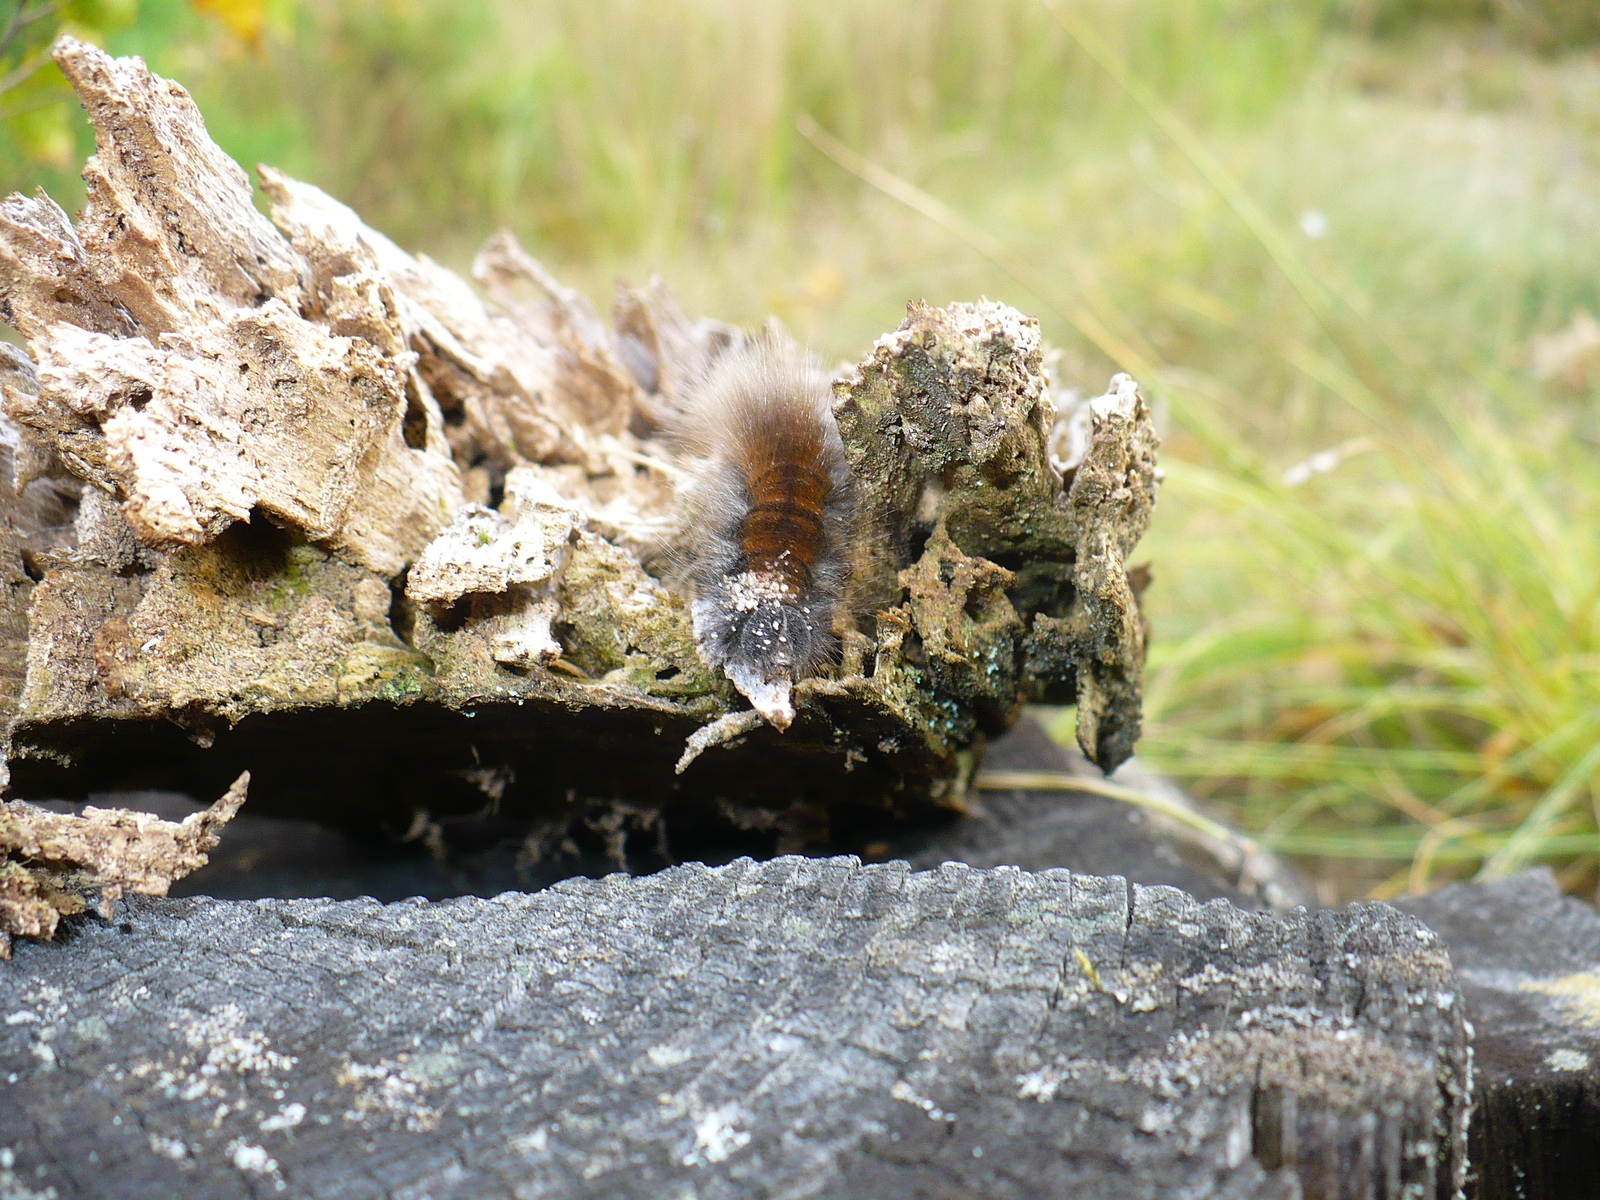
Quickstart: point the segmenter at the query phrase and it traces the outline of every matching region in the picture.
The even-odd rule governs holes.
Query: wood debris
[[[61,917],[81,913],[89,904],[85,894],[96,893],[95,906],[109,920],[124,891],[163,896],[172,883],[205,865],[225,826],[245,803],[250,777],[247,771],[214,804],[175,823],[146,813],[86,806],[79,815],[59,813],[20,801],[0,801],[0,958],[9,958],[13,937],[52,938]]]

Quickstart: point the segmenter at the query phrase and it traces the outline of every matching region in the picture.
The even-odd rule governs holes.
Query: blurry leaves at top
[[[1032,0],[589,0],[302,0],[260,39],[261,55],[229,59],[203,52],[210,31],[175,12],[174,0],[143,0],[139,21],[108,43],[115,53],[138,53],[193,92],[220,144],[248,167],[265,160],[328,189],[403,244],[453,250],[502,224],[556,257],[577,258],[722,240],[837,190],[833,174],[794,133],[795,114],[807,111],[848,143],[903,166],[910,156],[934,166],[1003,160],[1027,171],[1084,116],[1126,107]],[[1305,71],[1324,20],[1320,5],[1297,0],[1083,0],[1158,89],[1211,120],[1237,124],[1261,119]]]
[[[265,0],[192,0],[194,8],[200,12],[215,17],[236,37],[244,44],[253,48],[259,46],[266,29],[267,15]]]
[[[73,191],[65,181],[75,175],[88,143],[88,130],[70,88],[50,57],[51,44],[62,32],[99,45],[115,45],[117,37],[150,20],[155,11],[175,6],[138,0],[0,0],[0,173],[0,182],[8,190],[42,183],[51,192]],[[243,46],[258,47],[267,23],[268,0],[192,0],[194,9],[216,19],[200,23],[196,32],[213,37],[222,28]]]
[[[51,43],[63,28],[95,41],[109,31],[129,23],[137,13],[137,0],[11,0],[0,6],[0,121],[9,139],[25,159],[61,170],[72,165],[76,146],[66,104],[72,95],[48,56]]]

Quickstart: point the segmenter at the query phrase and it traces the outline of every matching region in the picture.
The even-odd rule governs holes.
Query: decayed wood
[[[0,214],[0,263],[9,320],[28,338],[38,367],[38,393],[7,389],[7,410],[16,421],[49,437],[70,468],[121,498],[123,514],[145,545],[164,550],[203,543],[256,508],[381,569],[398,570],[458,503],[451,472],[416,471],[384,460],[408,451],[399,435],[406,394],[398,364],[365,339],[341,337],[299,315],[304,262],[254,206],[245,174],[207,138],[199,113],[182,89],[149,74],[137,60],[113,60],[88,46],[65,39],[56,52],[96,125],[97,153],[85,170],[89,201],[76,229],[47,197],[11,199]],[[410,487],[434,483],[431,526],[399,525],[388,511],[380,522],[346,527],[362,493],[401,473]],[[66,272],[41,270],[47,245]]]
[[[0,978],[0,1073],[8,1080],[0,1139],[16,1181],[74,1197],[378,1196],[756,1196],[1213,1197],[1449,1200],[1463,1183],[1467,1048],[1459,1000],[1438,938],[1383,904],[1273,918],[1109,878],[949,866],[933,871],[792,858],[560,884],[542,893],[439,903],[134,901],[119,926],[85,923],[71,945],[24,945]]]
[[[1156,440],[1143,399],[1129,376],[1114,377],[1109,394],[1060,419],[1086,426],[1081,455],[1066,468],[1050,453],[1057,417],[1043,372],[1037,323],[1001,305],[988,303],[936,309],[914,304],[903,327],[883,339],[851,378],[837,412],[871,534],[859,544],[854,577],[870,604],[887,605],[902,587],[912,591],[911,609],[924,645],[939,644],[928,665],[937,691],[997,705],[1002,714],[1015,707],[1018,681],[1030,698],[1078,703],[1078,740],[1086,755],[1109,771],[1128,758],[1139,735],[1143,624],[1127,570],[1127,559],[1147,525],[1157,489]],[[920,563],[924,587],[890,569],[929,518],[937,526]],[[965,621],[961,608],[980,608],[985,615]]]
[[[573,542],[586,521],[583,512],[564,499],[548,483],[526,468],[514,468],[505,481],[505,496],[499,511],[471,504],[459,510],[450,528],[430,545],[409,572],[406,594],[420,604],[451,605],[472,596],[474,611],[468,619],[474,636],[488,638],[495,662],[526,668],[557,662],[563,652],[551,629],[560,609],[557,587],[569,561]]]
[[[249,773],[238,778],[226,794],[209,807],[174,824],[142,812],[88,807],[79,815],[58,814],[20,801],[0,801],[0,959],[9,958],[13,936],[52,937],[61,916],[83,912],[86,892],[97,893],[100,914],[110,918],[125,889],[145,895],[165,895],[171,884],[208,863],[207,852],[217,845],[222,827],[236,814],[247,796]]]
[[[958,808],[982,739],[1005,729],[1027,697],[1078,703],[1084,752],[1108,770],[1128,756],[1137,733],[1143,629],[1126,564],[1155,497],[1154,436],[1138,390],[1124,378],[1068,422],[1081,452],[1066,463],[1036,322],[1001,304],[912,305],[906,321],[834,385],[839,426],[866,505],[840,662],[798,688],[793,728],[688,742],[699,731],[744,711],[744,699],[701,658],[673,571],[675,452],[668,430],[688,383],[747,334],[683,314],[660,281],[619,295],[611,324],[502,233],[488,242],[473,267],[484,294],[427,257],[407,253],[318,189],[262,167],[271,219],[257,212],[245,174],[212,143],[188,94],[143,67],[65,38],[56,53],[96,126],[87,210],[76,226],[43,195],[0,204],[0,313],[26,337],[35,367],[0,372],[15,468],[78,504],[46,549],[9,543],[3,623],[26,632],[26,652],[0,672],[0,736],[19,784],[59,794],[146,783],[206,794],[251,767],[256,807],[405,825],[420,793],[431,812],[475,811],[485,797],[462,780],[484,769],[510,780],[495,809],[524,821],[574,794],[616,798],[700,823],[749,807],[822,835],[891,825],[909,811]],[[0,516],[16,530],[30,523],[22,497],[1,495]]]

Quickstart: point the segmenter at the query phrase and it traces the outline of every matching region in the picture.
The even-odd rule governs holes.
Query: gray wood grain
[[[1600,916],[1592,907],[1562,893],[1547,868],[1492,882],[1454,886],[1401,903],[1439,932],[1448,944],[1474,1033],[1475,1103],[1470,1139],[1474,1178],[1468,1192],[1479,1200],[1593,1200],[1600,1195]]]
[[[744,1197],[1451,1197],[1464,1170],[1466,1040],[1446,958],[1435,935],[1387,905],[1274,917],[1109,878],[953,866],[913,873],[903,864],[785,858],[561,883],[543,892],[441,902],[136,900],[116,923],[82,920],[65,943],[22,945],[0,972],[0,1193],[73,1197]]]

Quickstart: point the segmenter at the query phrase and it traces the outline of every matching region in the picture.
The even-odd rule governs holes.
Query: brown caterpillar
[[[751,342],[724,355],[685,399],[677,434],[689,458],[689,480],[680,494],[679,513],[694,630],[703,659],[721,669],[769,723],[783,731],[793,721],[792,685],[824,665],[835,653],[834,617],[842,602],[853,513],[850,474],[832,412],[830,379],[818,364],[793,344],[769,338]]]

